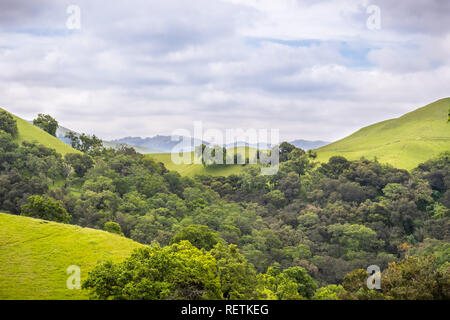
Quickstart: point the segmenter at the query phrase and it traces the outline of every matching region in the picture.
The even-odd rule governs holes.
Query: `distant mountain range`
[[[317,161],[326,162],[332,156],[341,155],[350,160],[356,160],[362,157],[369,159],[376,159],[382,163],[387,163],[396,167],[410,170],[423,162],[444,152],[450,151],[450,124],[447,120],[450,107],[450,98],[446,98],[434,102],[424,107],[417,109],[398,118],[379,122],[361,129],[349,136],[333,143],[321,141],[296,140],[289,142],[305,150],[314,149],[317,153]],[[24,120],[13,115],[17,122],[19,130],[18,142],[27,141],[37,141],[46,146],[54,149],[61,154],[77,152],[67,145],[71,142],[64,138],[67,132],[72,130],[62,127],[57,128],[57,139]],[[151,138],[130,137],[109,141],[104,141],[104,145],[108,147],[117,147],[123,144],[133,147],[142,154],[157,153],[171,157],[164,153],[170,153],[180,140],[172,141],[171,137],[159,135]],[[234,145],[239,147],[246,146],[262,149],[271,147],[267,145],[252,145],[238,140]],[[207,142],[189,138],[192,146],[197,146],[202,144],[211,145]],[[188,149],[179,151],[192,151],[193,147],[189,147]],[[227,144],[226,148],[231,148],[233,144]]]
[[[210,143],[205,141],[188,137],[177,136],[177,137],[159,135],[155,135],[157,136],[144,138],[138,137],[128,137],[112,140],[111,143],[120,144],[124,144],[128,145],[141,147],[147,149],[153,150],[155,151],[150,153],[159,153],[182,152],[191,152],[197,146],[202,145],[200,144],[210,145]],[[180,144],[185,138],[189,143],[190,147],[185,147]]]
[[[136,151],[143,154],[182,152],[189,152],[194,151],[195,147],[204,144],[210,147],[212,144],[206,141],[187,137],[176,137],[160,135],[155,135],[157,136],[144,138],[140,137],[126,137],[109,141],[103,140],[103,145],[106,147],[117,148],[122,145],[135,148]],[[329,142],[323,141],[311,141],[298,139],[290,142],[288,142],[298,147],[305,150],[315,149],[329,144]],[[242,147],[244,146],[262,150],[270,149],[272,146],[266,143],[253,144],[243,141],[235,141],[237,142],[225,144],[225,148]],[[71,141],[65,137],[68,132],[72,132],[78,135],[80,134],[65,127],[59,126],[56,132],[56,137],[61,141],[70,146]],[[190,147],[184,147],[179,145],[183,138],[188,139]],[[27,122],[32,124],[32,120]]]
[[[300,140],[296,140],[289,142],[295,146],[304,150],[309,150],[319,148],[329,144],[330,142],[318,140],[316,141],[312,141],[304,140],[298,139]]]
[[[143,138],[139,137],[129,137],[113,140],[113,143],[121,144],[121,143],[134,146],[138,146],[159,151],[164,153],[175,152],[189,152],[194,150],[196,146],[203,144],[210,146],[212,144],[206,141],[187,137],[178,137],[178,139],[173,140],[171,136],[166,136],[158,135],[154,137]],[[313,149],[321,147],[329,143],[330,142],[319,141],[295,140],[289,143],[305,150]],[[272,145],[265,143],[254,144],[243,141],[236,141],[236,142],[225,144],[225,148],[240,147],[246,146],[259,149],[261,150],[270,149]],[[186,148],[182,148],[178,146],[183,138],[190,140],[190,147]]]
[[[136,145],[133,145],[125,143],[118,143],[110,141],[107,141],[103,140],[103,143],[104,147],[117,148],[121,145],[125,145],[129,147],[133,147],[137,152],[144,154],[157,153],[161,153],[161,151]],[[76,132],[67,128],[60,126],[59,126],[56,132],[56,137],[63,142],[70,145],[71,141],[65,137],[68,132],[72,132],[76,134],[80,134]]]

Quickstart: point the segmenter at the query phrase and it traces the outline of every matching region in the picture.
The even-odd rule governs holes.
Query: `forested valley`
[[[77,146],[83,151],[61,155],[54,150],[35,143],[16,143],[17,126],[13,118],[2,111],[0,133],[0,211],[103,230],[129,238],[149,246],[137,250],[123,263],[104,262],[98,265],[83,284],[83,288],[91,292],[92,298],[109,299],[450,299],[450,153],[446,152],[409,172],[368,159],[349,161],[340,156],[333,157],[326,163],[316,162],[314,152],[306,152],[287,143],[280,144],[280,169],[274,176],[261,175],[259,165],[247,165],[241,174],[224,177],[203,176],[187,177],[168,170],[149,155],[138,154],[133,148],[104,148],[88,139]],[[366,268],[371,265],[380,266],[381,274],[381,290],[369,290],[366,285],[368,275]]]

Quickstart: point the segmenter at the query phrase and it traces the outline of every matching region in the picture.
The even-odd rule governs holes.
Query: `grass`
[[[371,160],[376,158],[382,163],[388,163],[396,167],[411,170],[419,164],[446,151],[450,151],[450,123],[447,123],[447,117],[450,106],[450,98],[445,98],[406,114],[399,118],[384,121],[361,129],[348,137],[315,150],[318,154],[318,161],[323,162],[327,161],[331,156],[340,155],[350,160],[356,160],[364,157]]]
[[[232,165],[219,165],[215,166],[205,167],[201,164],[175,164],[172,160],[172,153],[162,153],[160,154],[150,154],[146,155],[146,156],[164,164],[166,168],[172,171],[177,171],[180,175],[192,177],[196,175],[228,176],[234,174],[238,174],[242,172],[245,166],[236,164]],[[234,152],[247,157],[254,156],[256,149],[248,147],[236,147],[228,149],[228,153],[229,152],[234,149]],[[194,153],[190,151],[190,155],[193,163]]]
[[[66,282],[69,275],[65,272],[69,265],[80,265],[82,281],[86,278],[89,271],[100,261],[111,260],[116,262],[127,258],[133,250],[141,245],[129,239],[103,231],[25,217],[0,213],[0,300],[15,299],[87,299],[88,295],[85,290],[67,289]]]
[[[16,137],[16,142],[21,143],[24,141],[31,142],[37,142],[49,148],[55,149],[59,153],[63,156],[68,153],[77,153],[79,152],[63,142],[34,125],[29,123],[29,122],[18,117],[10,113],[13,116],[17,123],[19,133],[17,139]]]

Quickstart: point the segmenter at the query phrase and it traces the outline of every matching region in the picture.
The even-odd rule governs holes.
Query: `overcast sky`
[[[253,0],[176,0],[128,1],[32,0],[1,0],[0,5],[0,106],[26,119],[32,119],[40,112],[52,114],[64,127],[110,139],[128,136],[152,136],[156,134],[169,134],[176,129],[193,129],[193,121],[203,121],[204,127],[224,130],[228,128],[279,129],[282,140],[301,139],[319,139],[331,141],[341,138],[366,125],[401,115],[438,99],[450,96],[450,0],[373,1]],[[74,4],[80,8],[81,29],[67,29],[68,6]],[[368,4],[380,7],[381,29],[368,28],[367,21],[373,14],[367,12]]]

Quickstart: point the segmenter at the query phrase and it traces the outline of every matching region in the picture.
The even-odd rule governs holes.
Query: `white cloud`
[[[28,119],[40,112],[52,113],[64,126],[108,138],[169,134],[176,128],[191,129],[193,121],[202,120],[207,128],[279,128],[282,139],[300,138],[334,140],[348,134],[364,125],[402,114],[439,98],[447,96],[450,77],[450,30],[434,20],[446,13],[434,2],[425,10],[423,0],[410,1],[411,8],[378,0],[382,12],[382,31],[371,31],[366,28],[366,1],[334,0],[330,1],[204,0],[185,2],[170,0],[152,2],[133,0],[121,3],[80,1],[82,28],[79,32],[65,30],[66,8],[69,3],[49,0],[39,7],[28,1],[5,1],[0,6],[0,105]]]

